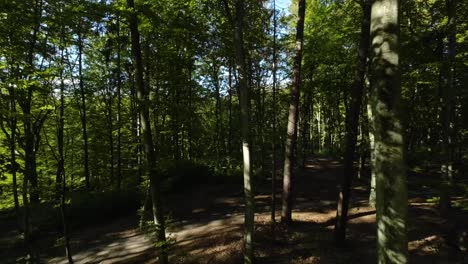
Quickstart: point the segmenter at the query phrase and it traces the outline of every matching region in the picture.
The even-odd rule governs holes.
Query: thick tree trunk
[[[239,96],[241,115],[241,130],[243,161],[243,168],[245,207],[244,228],[244,263],[249,264],[254,263],[254,244],[253,240],[254,234],[254,202],[253,183],[251,177],[252,168],[250,150],[251,152],[250,141],[250,90],[248,84],[248,79],[245,58],[244,41],[243,37],[244,23],[244,0],[237,0],[235,3],[236,18],[235,23],[235,32],[234,41],[236,57],[236,61],[240,88],[239,89]]]
[[[281,216],[281,221],[287,224],[292,221],[292,189],[294,177],[297,149],[297,131],[299,111],[299,106],[301,79],[302,50],[303,46],[304,20],[305,16],[306,2],[305,0],[299,0],[298,5],[298,16],[296,36],[295,58],[293,67],[294,75],[294,81],[291,92],[291,100],[289,110],[287,128],[287,136],[285,146],[285,157],[283,177],[282,209]]]
[[[443,64],[442,70],[446,71],[445,75],[442,82],[443,86],[441,90],[443,104],[442,109],[441,121],[442,125],[442,151],[443,163],[441,167],[442,179],[439,207],[441,214],[446,215],[450,209],[451,205],[451,199],[450,194],[453,183],[453,177],[454,171],[453,167],[454,153],[454,144],[453,139],[454,131],[454,121],[455,117],[454,112],[454,102],[455,98],[454,93],[454,68],[456,37],[456,26],[455,22],[456,14],[456,8],[457,0],[446,0],[446,5],[448,14],[447,35],[448,42],[447,45],[447,54]]]
[[[346,235],[346,228],[348,212],[350,192],[352,178],[355,176],[354,159],[355,161],[355,153],[360,112],[364,87],[364,79],[369,51],[370,23],[371,0],[364,0],[362,4],[363,12],[363,18],[361,26],[361,36],[358,54],[358,65],[355,73],[355,77],[351,94],[351,104],[347,114],[346,125],[346,141],[344,161],[344,171],[339,189],[335,227],[334,234],[335,243],[338,245],[344,242]]]
[[[408,201],[407,194],[406,171],[403,154],[404,152],[403,131],[401,120],[401,86],[399,68],[399,35],[398,0],[380,0],[374,2],[372,6],[371,25],[372,60],[371,75],[372,94],[371,99],[372,110],[374,117],[375,139],[375,159],[377,222],[377,249],[378,263],[408,263],[407,218]]]
[[[140,37],[138,27],[138,19],[133,0],[127,0],[127,6],[132,12],[129,16],[129,22],[131,37],[132,54],[135,67],[135,71],[137,96],[137,106],[141,121],[141,126],[143,133],[143,144],[146,156],[146,170],[148,177],[149,175],[153,210],[153,221],[158,228],[157,233],[157,242],[161,245],[160,249],[159,262],[162,264],[168,263],[168,258],[166,237],[165,230],[165,222],[160,193],[160,187],[161,181],[156,171],[156,159],[149,117],[149,105],[148,91],[145,90],[144,79],[142,55],[141,54]]]

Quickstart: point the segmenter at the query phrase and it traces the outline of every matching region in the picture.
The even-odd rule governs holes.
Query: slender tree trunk
[[[188,120],[187,139],[188,143],[187,141],[188,146],[187,147],[188,159],[190,160],[194,158],[193,155],[193,119],[194,119],[192,115],[190,115]],[[193,83],[192,76],[194,65],[192,64],[194,64],[193,60],[191,60],[189,65],[188,72],[188,82],[189,80],[188,89],[188,107],[190,111],[193,111]]]
[[[369,128],[368,132],[369,140],[370,162],[370,186],[369,201],[369,205],[373,208],[375,208],[376,204],[376,181],[375,164],[376,160],[375,155],[375,140],[374,121],[374,117],[372,112],[372,108],[370,104],[370,100],[369,99],[367,105],[367,109],[369,124]]]
[[[369,142],[368,138],[369,132],[369,122],[367,114],[367,93],[368,88],[365,80],[364,86],[363,101],[361,105],[360,126],[359,132],[360,136],[359,151],[358,150],[359,156],[359,167],[357,173],[357,178],[362,179],[365,174],[365,165],[368,155],[368,150]]]
[[[150,180],[150,184],[152,201],[153,221],[158,228],[157,233],[157,240],[161,245],[159,258],[159,262],[163,264],[168,264],[168,254],[166,248],[167,246],[165,230],[165,222],[160,193],[160,185],[161,181],[159,176],[156,171],[156,159],[150,122],[149,115],[149,105],[148,91],[145,90],[144,79],[142,55],[141,54],[140,37],[138,27],[138,19],[133,0],[127,0],[127,6],[131,12],[129,16],[129,24],[130,30],[133,61],[135,66],[135,70],[137,97],[137,105],[141,121],[141,125],[143,133],[143,143],[146,156],[146,171]]]
[[[380,0],[372,3],[371,27],[372,59],[371,76],[372,94],[371,99],[372,111],[374,115],[375,145],[376,200],[377,212],[377,249],[378,263],[408,263],[407,214],[408,201],[407,194],[406,171],[404,160],[404,153],[403,130],[401,120],[401,87],[399,63],[399,35],[398,0]]]
[[[221,131],[220,127],[221,123],[221,117],[220,119],[221,113],[220,92],[220,86],[218,74],[218,67],[215,62],[216,58],[214,58],[213,61],[213,67],[212,72],[213,80],[215,88],[215,98],[216,102],[215,107],[215,123],[216,121],[215,128],[215,142],[216,162],[216,166],[220,166],[219,161],[220,163],[221,149],[220,143],[221,141],[221,137],[220,133]]]
[[[254,263],[254,213],[255,209],[253,187],[253,183],[251,177],[251,157],[250,153],[251,149],[250,144],[250,90],[248,84],[248,79],[245,58],[245,54],[243,34],[244,26],[244,0],[237,0],[235,3],[235,9],[236,13],[234,42],[235,48],[236,60],[239,82],[239,96],[241,115],[241,134],[242,140],[243,162],[244,194],[245,198],[244,237],[244,263],[249,264]]]
[[[298,16],[296,36],[295,59],[293,68],[294,74],[294,81],[291,92],[291,101],[289,109],[287,128],[287,136],[285,146],[285,157],[283,177],[282,209],[281,217],[281,221],[287,224],[292,222],[292,187],[294,178],[297,149],[297,131],[299,111],[300,88],[301,84],[301,75],[302,53],[303,43],[304,23],[306,4],[306,0],[298,0]]]
[[[302,124],[301,133],[301,167],[305,169],[307,157],[310,153],[310,137],[311,133],[310,126],[310,118],[312,111],[313,92],[312,81],[314,66],[311,66],[309,74],[309,84],[304,91],[304,95],[302,115],[300,122]]]
[[[272,233],[274,234],[276,210],[276,188],[277,154],[276,148],[277,138],[277,119],[276,115],[277,99],[277,62],[276,33],[277,28],[276,13],[276,2],[277,1],[273,0],[273,40],[272,73],[273,77],[272,90],[272,118],[273,116],[272,125],[272,161],[271,200],[271,211]]]
[[[179,83],[176,83],[173,88],[174,92],[173,105],[171,123],[172,127],[173,151],[173,158],[176,160],[180,160],[180,141],[179,137],[180,127],[180,113],[179,104],[180,98]]]
[[[60,201],[60,212],[63,228],[63,232],[65,243],[65,250],[68,261],[69,264],[73,263],[72,255],[70,248],[70,239],[68,230],[68,226],[66,214],[66,183],[64,163],[64,109],[65,105],[64,100],[64,93],[65,87],[63,75],[63,69],[60,72],[60,78],[61,82],[60,89],[60,104],[58,121],[59,121],[57,137],[58,145],[58,150],[59,158],[57,167],[56,178],[60,180],[57,185],[62,187],[57,188],[61,190]],[[63,49],[62,51],[61,59],[63,64]]]
[[[11,117],[6,120],[6,122],[11,132],[9,134],[5,127],[2,120],[0,120],[0,127],[3,132],[7,138],[8,143],[10,152],[10,168],[12,176],[12,190],[14,202],[15,214],[17,218],[17,222],[18,228],[21,231],[20,209],[18,193],[17,178],[17,170],[18,168],[16,160],[16,139],[17,121],[16,102],[16,98],[15,87],[8,83],[8,95],[9,99],[8,110],[10,111]],[[0,91],[0,96],[4,96],[3,95]]]
[[[229,125],[228,132],[228,143],[227,141],[228,149],[228,155],[230,159],[232,156],[232,142],[233,138],[232,123],[232,67],[233,66],[229,65],[229,69],[228,78],[229,78],[228,83],[228,95],[229,99],[228,118],[228,127]]]
[[[110,88],[111,83],[109,81],[108,85],[107,90],[108,88],[107,95],[107,112],[108,132],[108,136],[110,152],[109,161],[108,160],[110,167],[109,169],[110,177],[111,184],[113,185],[115,184],[114,163],[115,158],[114,151],[113,121],[113,115],[112,106],[113,98],[111,87]]]
[[[40,131],[41,128],[35,129],[35,123],[33,120],[31,109],[32,109],[33,85],[29,85],[25,93],[25,96],[20,103],[23,113],[24,141],[25,161],[24,159],[25,167],[25,171],[26,185],[28,181],[31,183],[30,196],[31,202],[35,203],[39,203],[39,196],[36,160],[36,140],[35,136],[36,136],[35,130]],[[32,71],[34,68],[34,58],[38,33],[39,33],[43,7],[43,1],[41,0],[35,1],[34,16],[34,23],[27,59],[28,66]],[[25,189],[27,192],[27,185]],[[30,76],[26,77],[30,79]],[[28,217],[29,219],[29,212]]]
[[[17,173],[16,150],[16,137],[17,121],[16,104],[15,89],[13,86],[10,90],[10,101],[12,114],[11,123],[10,147],[10,158],[12,178],[13,192],[15,211],[16,215],[18,218],[18,222],[19,224],[20,211],[18,195],[17,177]]]
[[[119,40],[117,44],[117,74],[117,114],[117,187],[120,191],[122,179],[122,163],[121,144],[122,132],[121,134],[122,122],[122,117],[121,108],[122,104],[121,91],[122,86],[121,77],[121,54],[120,31],[120,19],[118,16],[117,21],[117,39]]]
[[[262,78],[260,70],[258,72],[258,85],[261,90],[261,112],[260,117],[261,117],[259,125],[260,125],[259,132],[260,136],[261,152],[261,165],[262,171],[263,173],[266,167],[266,161],[268,158],[268,156],[264,154],[268,153],[267,152],[266,138],[265,117],[265,110],[266,106],[265,102],[266,98],[266,86],[261,84],[261,78]]]
[[[446,215],[450,209],[451,205],[451,190],[453,183],[453,177],[454,171],[453,167],[454,155],[454,121],[455,117],[454,112],[454,102],[455,98],[454,93],[454,73],[455,69],[454,64],[455,56],[456,34],[456,8],[457,0],[446,0],[446,6],[448,14],[447,35],[448,33],[447,53],[442,69],[446,71],[446,75],[442,82],[443,86],[441,91],[443,104],[442,109],[442,151],[443,163],[441,167],[442,177],[442,181],[440,195],[439,209],[442,215]]]
[[[24,236],[24,240],[26,245],[29,246],[31,228],[30,223],[30,210],[28,192],[28,178],[26,173],[24,173],[23,179],[22,190],[23,210],[23,218]]]
[[[317,107],[317,140],[318,152],[321,153],[323,148],[322,139],[322,125],[321,110],[321,106],[320,102],[318,102]]]
[[[79,82],[81,105],[81,117],[82,133],[84,157],[84,172],[86,189],[90,190],[90,182],[89,161],[88,136],[87,131],[87,122],[86,101],[84,84],[83,71],[83,44],[81,28],[81,24],[79,22],[78,29],[78,66]]]
[[[354,83],[352,87],[351,102],[346,121],[346,141],[344,163],[344,171],[339,189],[335,227],[334,239],[336,244],[342,244],[345,240],[351,183],[352,179],[355,175],[354,161],[360,112],[364,87],[364,80],[369,50],[370,24],[371,0],[363,0],[362,6],[363,10],[363,18],[361,26],[361,37],[358,54],[358,66],[356,70]]]

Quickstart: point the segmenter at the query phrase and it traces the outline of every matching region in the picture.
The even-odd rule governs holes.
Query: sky
[[[283,9],[287,12],[291,3],[291,0],[276,0],[276,3],[277,9]]]

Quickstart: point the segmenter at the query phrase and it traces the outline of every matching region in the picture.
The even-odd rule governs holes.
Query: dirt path
[[[375,263],[375,210],[367,206],[368,187],[368,178],[354,181],[349,217],[348,244],[345,248],[336,249],[331,243],[335,213],[336,179],[342,172],[339,162],[322,159],[316,159],[308,163],[306,170],[299,175],[294,187],[296,194],[293,214],[294,224],[289,228],[277,225],[275,238],[271,234],[269,220],[269,193],[268,186],[257,189],[256,238],[257,244],[256,253],[257,263]],[[169,208],[176,208],[171,215],[173,222],[170,226],[168,235],[173,244],[171,251],[171,263],[241,263],[243,208],[240,187],[206,186],[174,197],[169,197],[172,202]],[[118,219],[110,225],[91,229],[75,234],[73,242],[75,263],[155,263],[155,252],[149,239],[136,230],[136,218]],[[433,204],[426,203],[426,197],[422,197],[414,191],[411,198],[409,232],[410,263],[463,263],[463,253],[452,249],[444,244],[443,231],[444,221],[438,216]],[[63,257],[48,259],[48,263],[67,263]]]

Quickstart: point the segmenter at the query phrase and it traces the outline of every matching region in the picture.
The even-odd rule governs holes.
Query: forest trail
[[[256,254],[258,263],[375,263],[375,210],[367,206],[368,187],[368,179],[358,179],[354,180],[349,216],[348,241],[353,241],[343,248],[337,249],[332,246],[332,240],[336,201],[336,179],[342,174],[342,168],[339,162],[327,159],[314,159],[307,162],[306,169],[298,175],[295,187],[296,194],[293,215],[294,224],[288,229],[278,223],[276,230],[276,237],[272,239],[269,217],[269,191],[266,185],[257,189],[256,202],[256,236],[257,243]],[[170,197],[171,208],[176,208],[172,213],[168,236],[173,245],[171,252],[171,263],[241,263],[243,210],[242,194],[238,187],[205,186],[201,188],[184,193],[184,197],[191,197],[191,199]],[[155,263],[155,252],[149,239],[138,231],[135,217],[115,220],[112,224],[97,228],[90,228],[72,236],[75,263]],[[460,253],[451,251],[443,242],[440,227],[442,223],[433,205],[426,203],[423,197],[410,197],[413,202],[410,208],[410,218],[415,220],[410,224],[409,237],[410,259],[412,263],[456,263]],[[64,257],[48,259],[48,263],[67,263]],[[280,205],[280,188],[278,188],[278,205]]]

